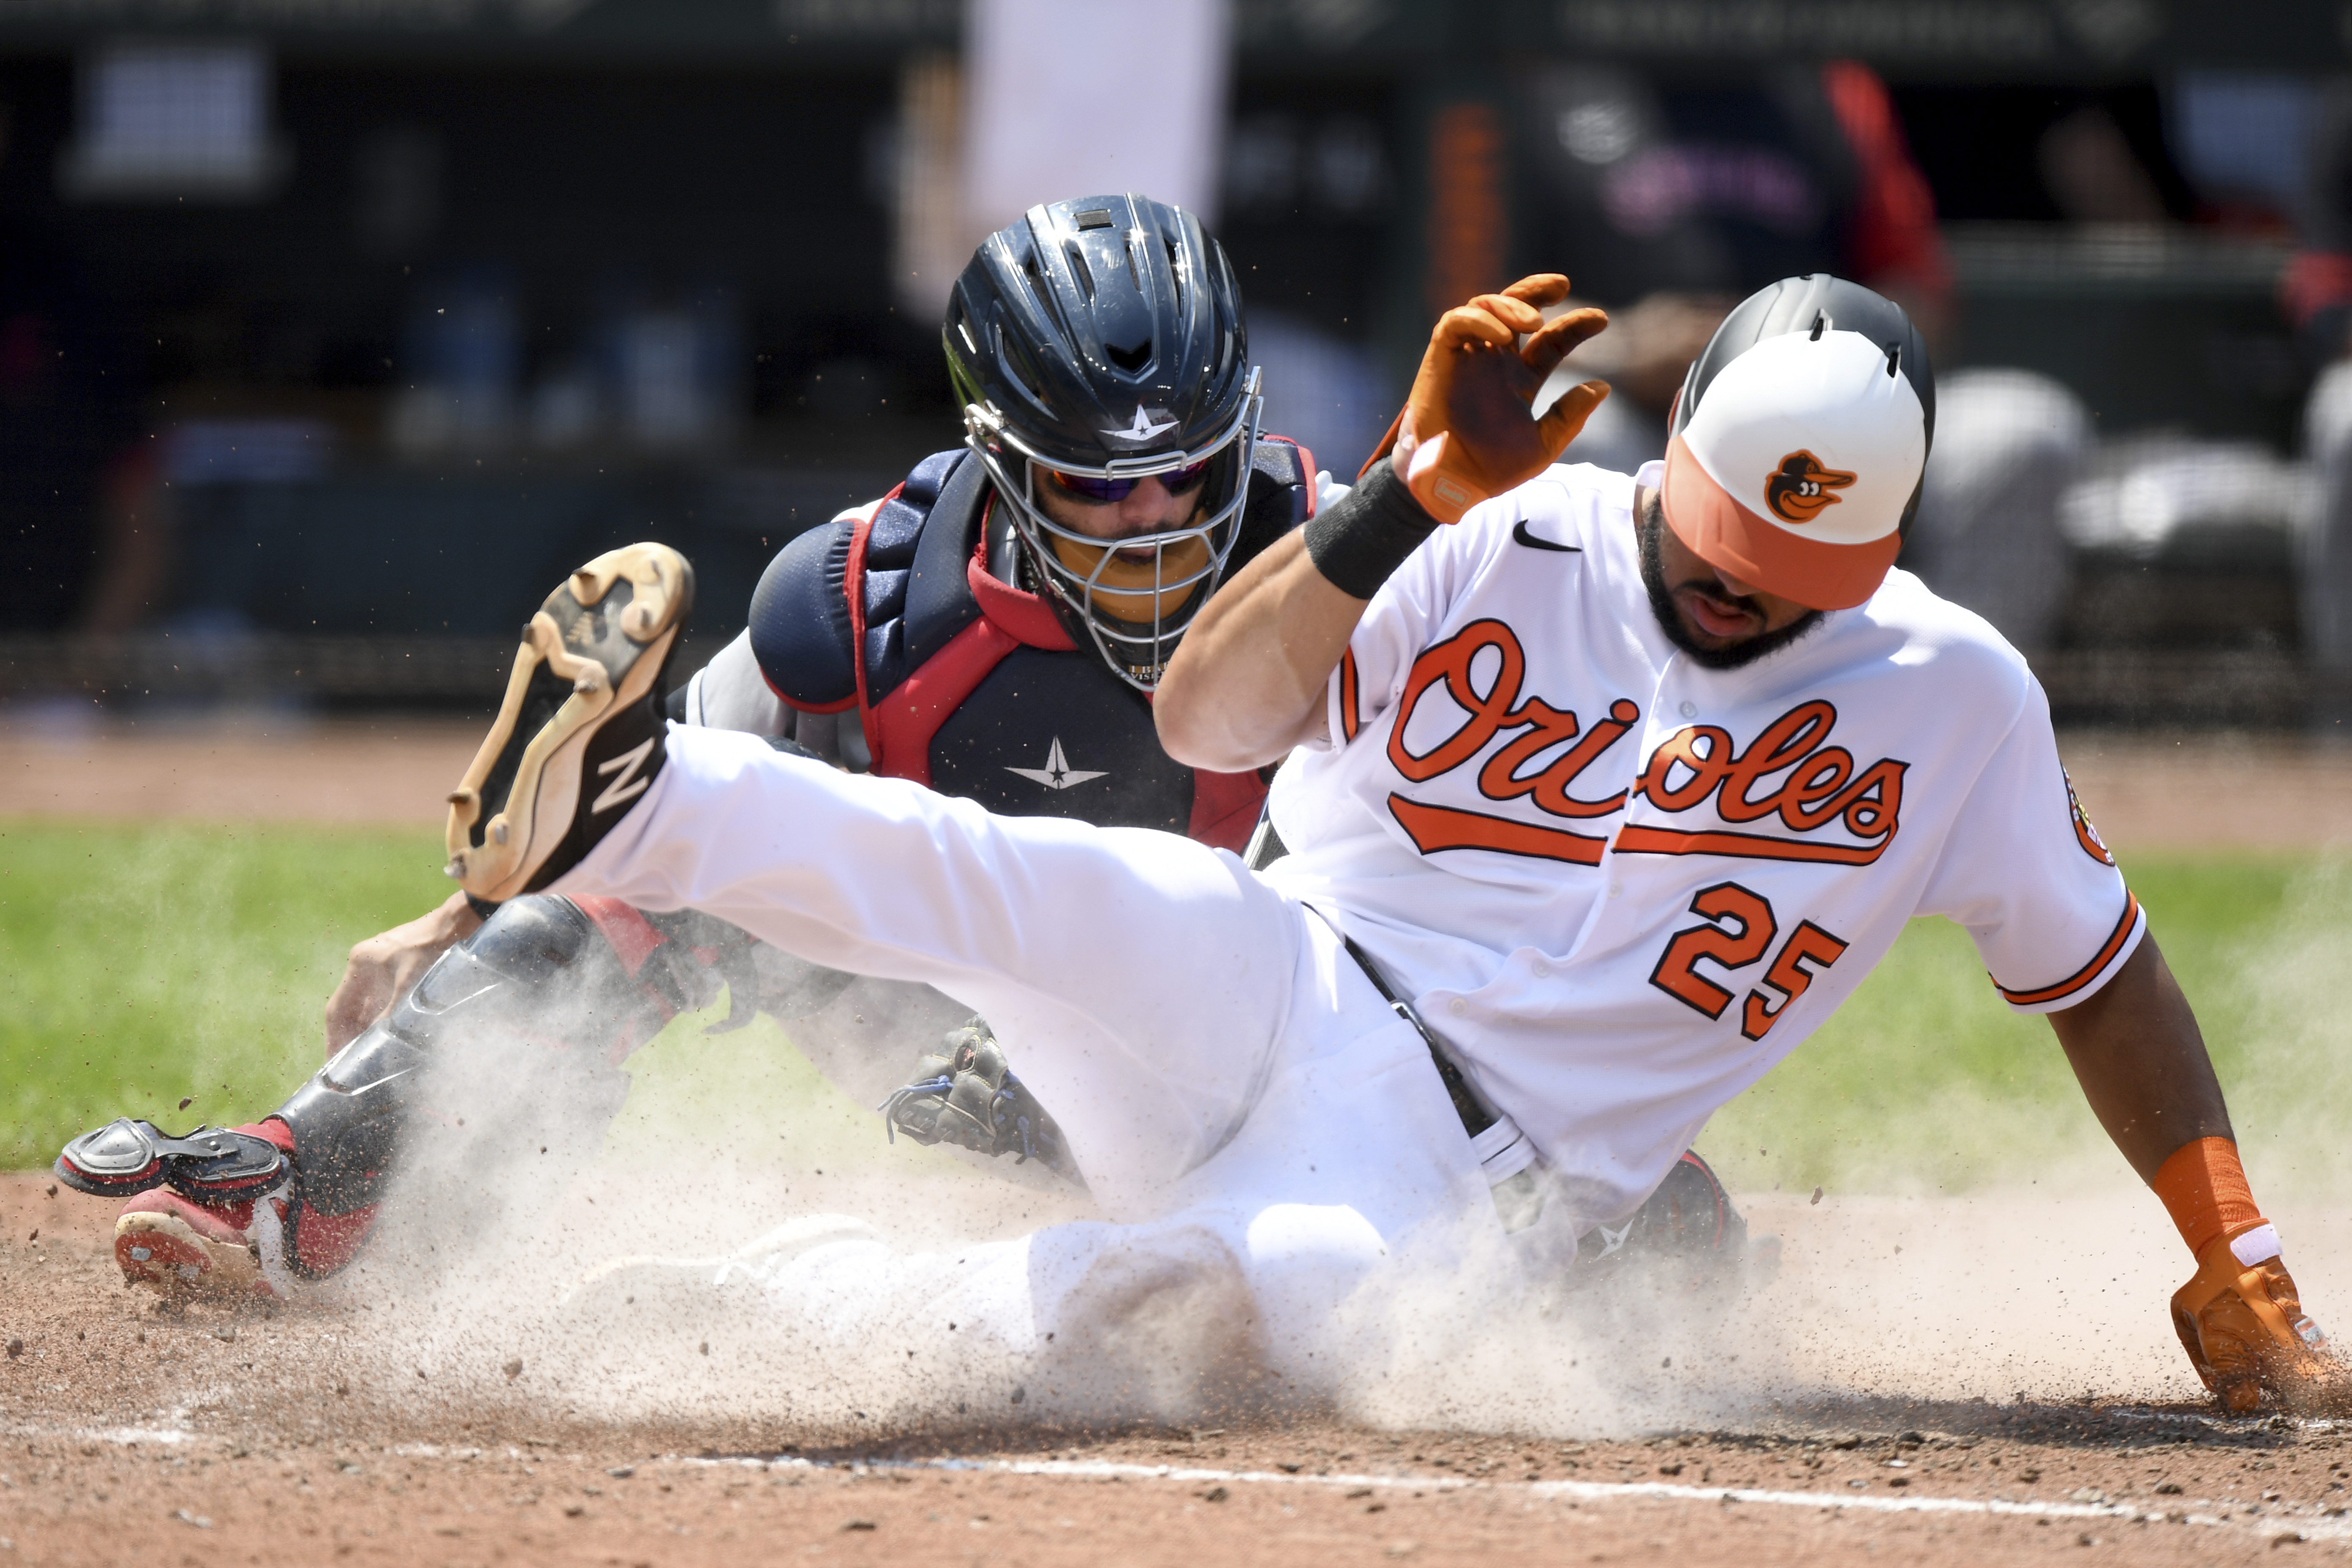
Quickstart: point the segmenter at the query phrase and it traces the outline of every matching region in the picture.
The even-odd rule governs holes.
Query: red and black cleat
[[[167,1190],[153,1190],[131,1200],[116,1221],[113,1252],[127,1283],[153,1286],[170,1296],[195,1296],[217,1300],[278,1294],[263,1274],[252,1222],[257,1203],[249,1201],[221,1209],[209,1208]]]
[[[129,1202],[116,1221],[113,1253],[128,1284],[156,1287],[168,1296],[231,1300],[254,1297],[289,1299],[300,1282],[321,1280],[350,1263],[373,1229],[376,1205],[331,1216],[308,1210],[294,1192],[284,1188],[257,1199],[215,1208],[166,1190],[150,1191]]]
[[[179,1140],[160,1133],[150,1124],[124,1119],[68,1144],[56,1167],[59,1178],[78,1190],[103,1195],[136,1194],[117,1216],[112,1250],[127,1282],[156,1288],[171,1296],[226,1300],[289,1297],[297,1280],[323,1279],[349,1263],[373,1226],[374,1204],[335,1216],[314,1213],[304,1202],[295,1163],[293,1134],[275,1118],[233,1130],[201,1129]]]

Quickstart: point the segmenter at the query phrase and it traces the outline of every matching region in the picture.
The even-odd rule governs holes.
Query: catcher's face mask
[[[999,496],[1013,508],[1014,525],[1046,590],[1075,609],[1105,659],[1141,690],[1154,687],[1185,629],[1205,602],[1237,542],[1258,429],[1258,371],[1253,366],[1233,421],[1200,448],[1108,459],[1099,466],[1045,461],[1027,449],[1019,434],[982,405],[967,407],[968,443],[986,465]],[[1108,539],[1054,519],[1041,503],[1041,491],[1079,507],[1112,505],[1131,499],[1144,478],[1155,479],[1180,503],[1191,501],[1175,525],[1128,538]]]

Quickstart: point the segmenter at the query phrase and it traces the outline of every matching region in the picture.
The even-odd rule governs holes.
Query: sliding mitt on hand
[[[2242,1226],[2210,1242],[2200,1256],[2198,1275],[2172,1297],[2171,1308],[2175,1328],[2198,1375],[2232,1414],[2247,1414],[2268,1405],[2307,1414],[2352,1410],[2352,1372],[2334,1354],[2326,1337],[2302,1308],[2296,1287],[2272,1239],[2268,1257],[2248,1263],[2238,1258],[2233,1237],[2251,1232],[2271,1235],[2265,1225]]]

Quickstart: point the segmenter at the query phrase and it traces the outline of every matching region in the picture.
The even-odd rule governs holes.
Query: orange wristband
[[[2169,1155],[2150,1184],[2193,1254],[2200,1256],[2208,1246],[2221,1236],[2262,1223],[2232,1139],[2208,1137],[2187,1143]]]

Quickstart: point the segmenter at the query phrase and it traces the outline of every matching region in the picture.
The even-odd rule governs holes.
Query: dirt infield
[[[442,798],[463,772],[481,741],[482,724],[403,719],[324,722],[232,720],[218,724],[188,721],[48,731],[0,721],[0,816],[227,822],[273,818],[312,822],[438,826]]]
[[[479,723],[396,717],[367,721],[189,721],[47,731],[0,719],[0,816],[238,821],[261,818],[438,826],[443,795],[470,759],[482,733]],[[2352,747],[2228,736],[2153,737],[2088,731],[2062,737],[2062,749],[2086,809],[2109,842],[2126,848],[2297,850],[2352,841]]]
[[[0,1176],[0,1562],[726,1564],[790,1557],[848,1563],[1972,1562],[2052,1554],[2072,1562],[2290,1562],[2344,1553],[2351,1533],[2345,1434],[2327,1422],[2215,1419],[2145,1334],[2102,1321],[2117,1316],[2102,1289],[2052,1302],[2069,1317],[2086,1317],[2092,1366],[2113,1361],[2109,1376],[2058,1364],[2026,1375],[2144,1384],[2177,1396],[1986,1399],[1972,1367],[1939,1356],[1943,1370],[1901,1398],[1830,1376],[1759,1402],[1742,1420],[1540,1436],[1354,1427],[1310,1416],[1195,1428],[916,1428],[847,1440],[747,1417],[600,1423],[558,1389],[534,1396],[550,1369],[516,1366],[512,1380],[468,1383],[465,1367],[391,1365],[364,1353],[373,1303],[330,1289],[285,1309],[163,1310],[117,1280],[105,1244],[111,1205],[58,1191],[39,1175]],[[1906,1236],[1918,1251],[1959,1209],[1759,1205],[1791,1231],[1790,1267],[1761,1305],[1776,1316],[1811,1309],[1831,1340],[1870,1337],[1853,1314],[1885,1319],[1887,1300],[1824,1301],[1817,1287],[1841,1272],[1832,1252]],[[1938,1316],[1929,1290],[1913,1300],[1924,1342],[1990,1302]],[[2140,1300],[2117,1319],[2161,1321]]]

